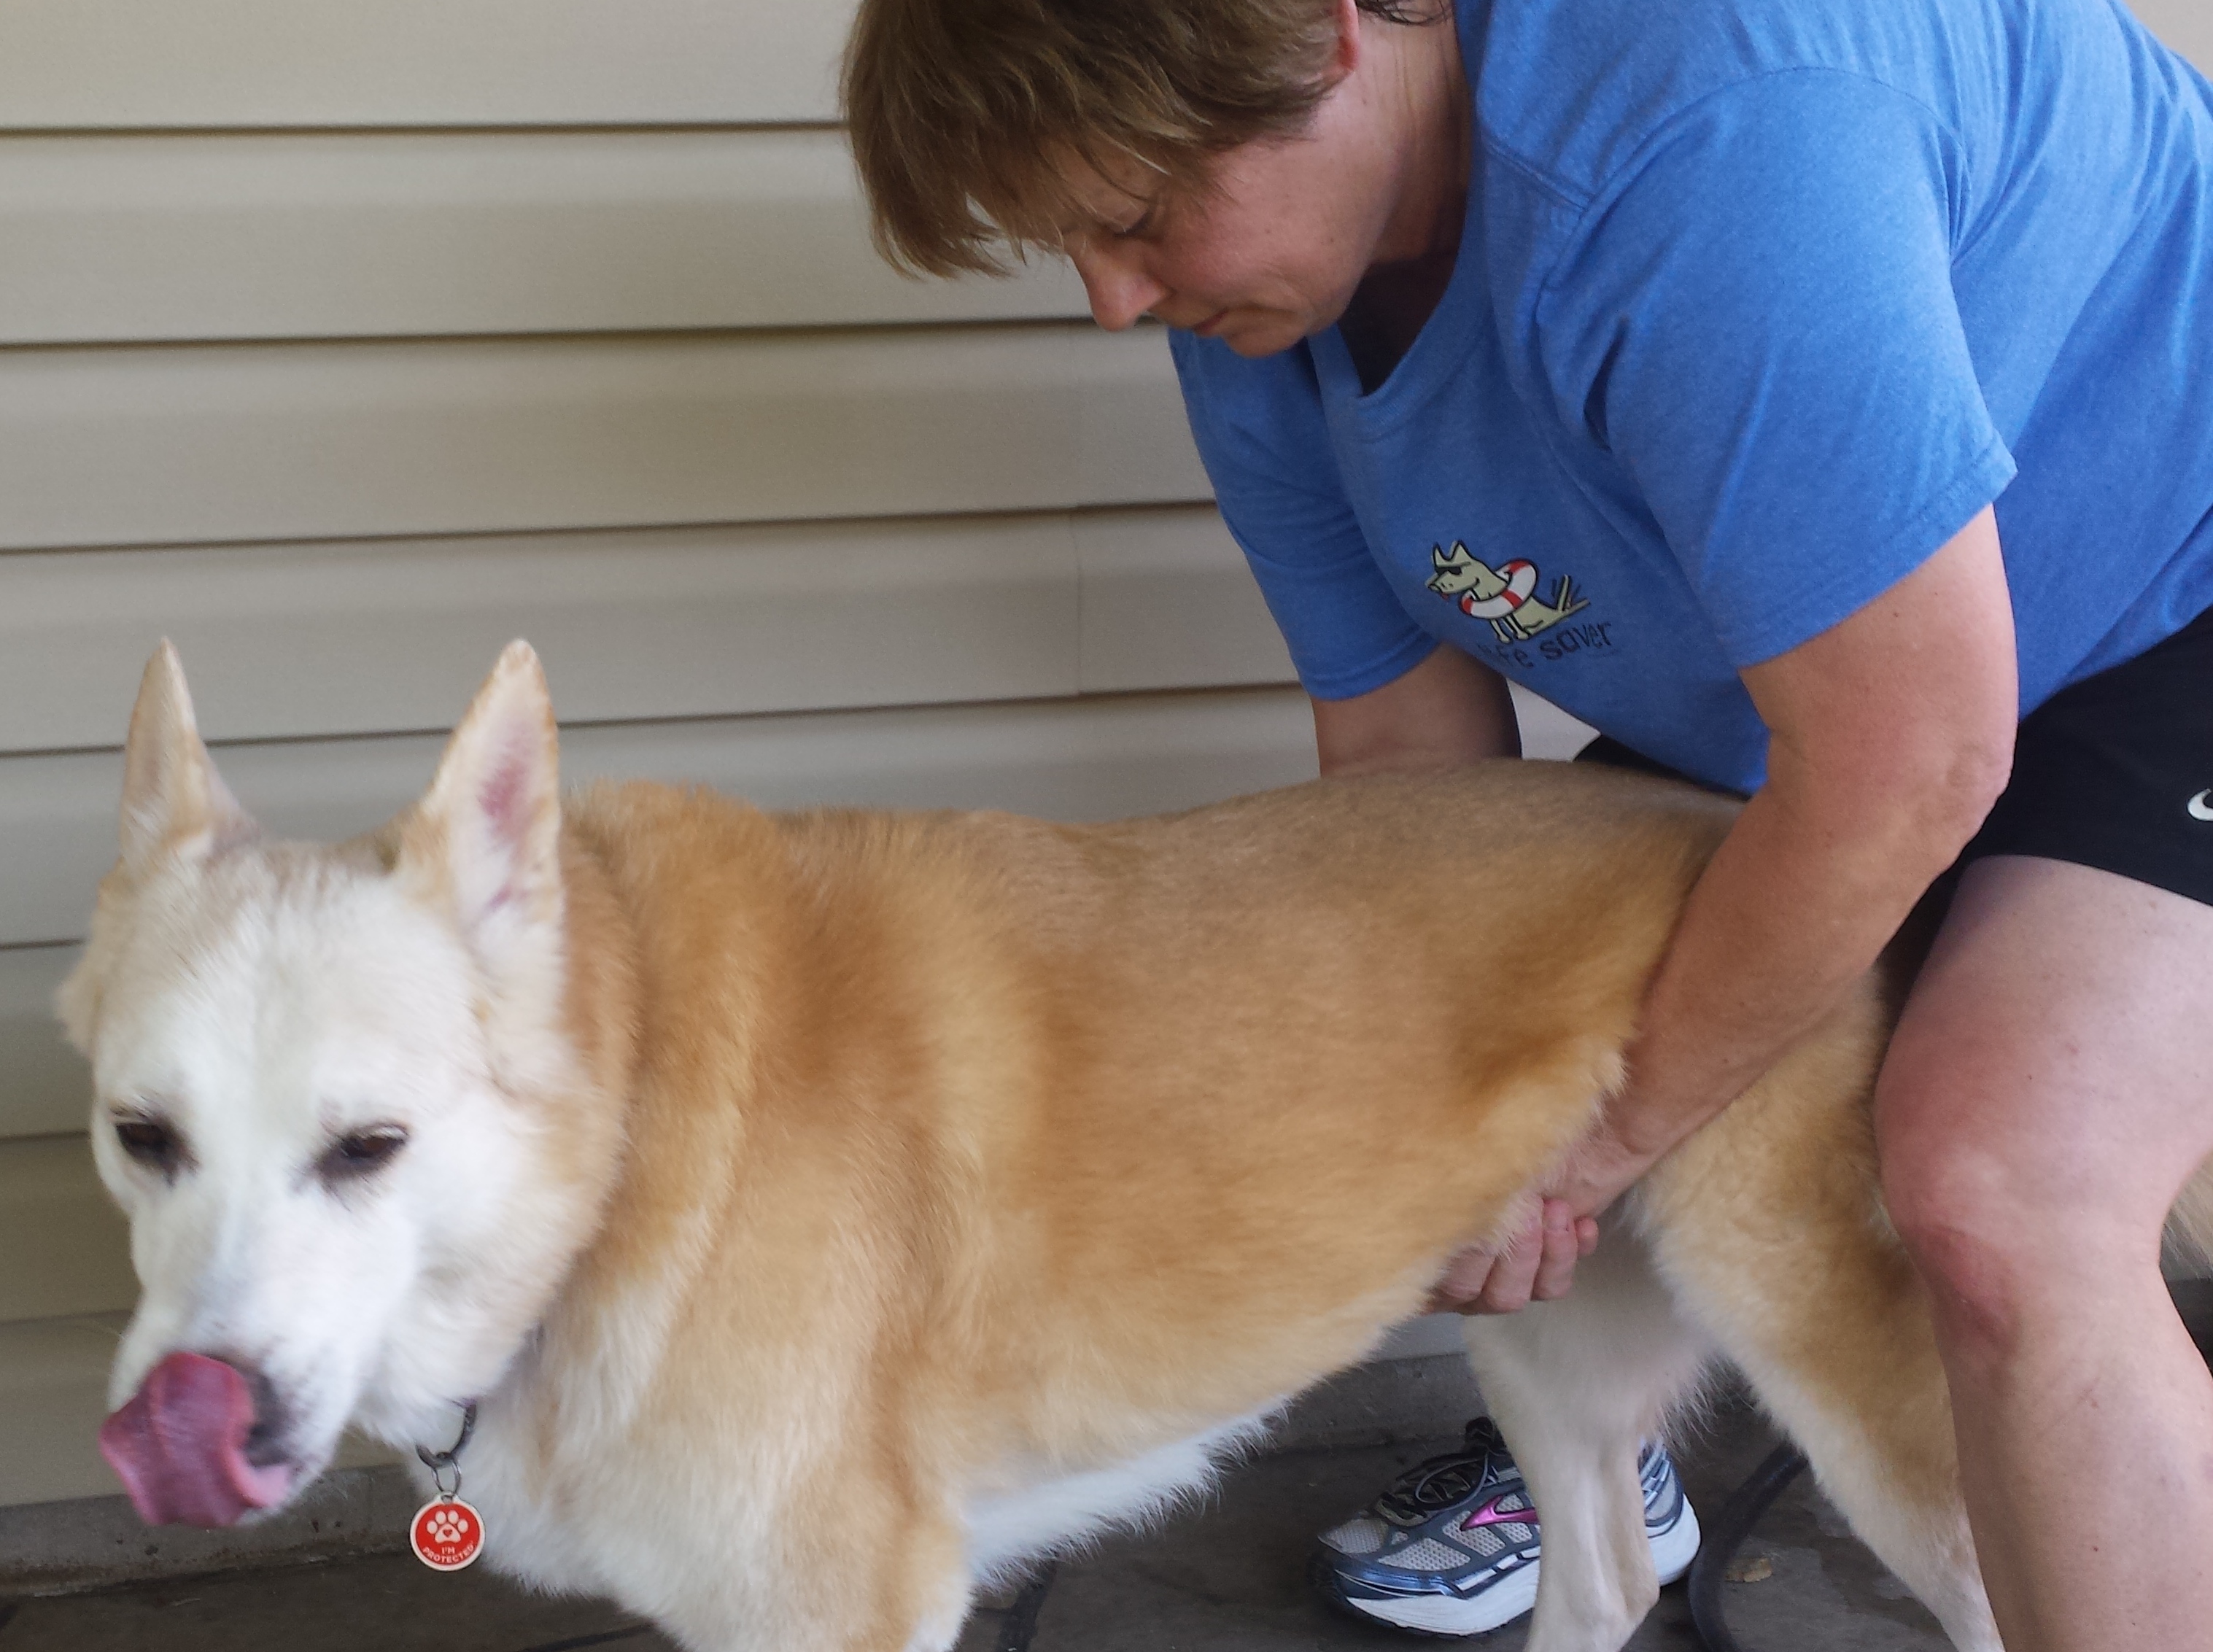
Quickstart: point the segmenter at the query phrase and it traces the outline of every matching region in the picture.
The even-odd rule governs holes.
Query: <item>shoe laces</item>
[[[1503,1440],[1489,1417],[1478,1417],[1468,1425],[1463,1451],[1428,1459],[1407,1471],[1386,1489],[1375,1505],[1376,1512],[1392,1524],[1406,1527],[1421,1523],[1441,1510],[1467,1499],[1498,1476],[1498,1460],[1504,1455]]]

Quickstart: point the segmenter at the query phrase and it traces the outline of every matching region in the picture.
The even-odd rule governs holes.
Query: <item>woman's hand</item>
[[[1594,1221],[1580,1222],[1564,1200],[1532,1198],[1503,1247],[1494,1249],[1471,1247],[1454,1254],[1424,1306],[1424,1312],[1454,1312],[1466,1314],[1517,1312],[1533,1300],[1548,1300],[1564,1294],[1571,1283],[1576,1263],[1597,1241]]]
[[[1572,1285],[1576,1262],[1593,1250],[1598,1240],[1597,1216],[1645,1173],[1662,1154],[1629,1144],[1608,1124],[1582,1145],[1538,1201],[1533,1199],[1503,1247],[1497,1249],[1468,1248],[1454,1255],[1433,1289],[1425,1311],[1466,1314],[1515,1313],[1533,1301],[1564,1296]]]

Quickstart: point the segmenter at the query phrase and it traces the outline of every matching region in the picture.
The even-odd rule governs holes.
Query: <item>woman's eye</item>
[[[326,1183],[358,1179],[373,1173],[385,1167],[407,1143],[408,1136],[405,1129],[395,1125],[375,1127],[349,1133],[338,1140],[318,1163],[318,1173]]]
[[[1156,213],[1156,206],[1149,204],[1139,216],[1125,227],[1117,229],[1113,232],[1118,239],[1131,239],[1138,237],[1148,232],[1153,225]]]
[[[167,1176],[174,1173],[185,1161],[184,1148],[174,1129],[162,1122],[148,1119],[126,1119],[116,1122],[115,1133],[120,1147],[133,1160]]]

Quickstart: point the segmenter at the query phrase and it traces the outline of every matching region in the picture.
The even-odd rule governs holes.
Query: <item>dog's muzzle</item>
[[[231,1526],[247,1512],[278,1504],[289,1491],[293,1471],[283,1461],[258,1465],[249,1454],[249,1442],[258,1444],[256,1386],[238,1368],[221,1359],[181,1350],[171,1353],[150,1371],[132,1399],[105,1421],[98,1436],[102,1454],[121,1478],[141,1519],[152,1525],[182,1522],[205,1527]]]

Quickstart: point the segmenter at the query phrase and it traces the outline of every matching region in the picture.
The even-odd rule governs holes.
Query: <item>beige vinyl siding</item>
[[[80,954],[74,944],[0,948],[0,1144],[13,1137],[82,1132],[89,1103],[89,1078],[83,1062],[65,1043],[52,1015],[52,995]]]
[[[1063,265],[1037,265],[1013,281],[952,283],[905,280],[875,256],[842,135],[828,130],[0,136],[0,344],[384,337],[813,326],[1083,316],[1082,288]]]
[[[0,1504],[37,1503],[113,1491],[115,1481],[97,1454],[95,1436],[104,1414],[107,1369],[125,1316],[117,1313],[0,1323]]]
[[[768,808],[825,803],[920,808],[980,807],[1076,819],[1161,811],[1296,779],[1314,768],[1308,703],[1295,690],[1277,688],[767,716],[564,727],[562,752],[564,782],[607,778],[704,782]],[[0,762],[0,832],[11,863],[0,893],[0,941],[21,947],[80,939],[95,881],[112,863],[121,755],[107,751],[18,756]],[[444,736],[424,735],[216,746],[216,760],[233,790],[274,835],[343,838],[379,824],[427,785]]]
[[[827,122],[835,119],[835,64],[853,9],[843,0],[8,0],[0,9],[0,125],[50,130],[660,125]]]
[[[0,549],[507,531],[1021,509],[1204,499],[1211,495],[1186,428],[1164,334],[1155,327],[1113,337],[1084,322],[881,330],[13,350],[0,373]]]
[[[2132,9],[2167,44],[2192,60],[2201,71],[2213,76],[2213,7],[2204,0],[2136,0]]]
[[[0,11],[0,127],[52,130],[699,125],[827,123],[835,119],[835,63],[853,7],[841,0],[8,0]],[[2213,62],[2213,25],[2201,0],[2137,0],[2137,12],[2180,50]]]
[[[0,752],[110,746],[149,651],[166,635],[186,656],[203,732],[221,741],[425,729],[448,725],[500,645],[527,635],[545,658],[564,720],[593,722],[1064,696],[1090,691],[1206,687],[1287,681],[1289,658],[1213,509],[1186,507],[601,532],[30,553],[0,557]]]
[[[130,1308],[137,1291],[122,1237],[122,1228],[101,1194],[82,1133],[0,1143],[0,1256],[9,1258],[9,1266],[0,1276],[0,1323]]]

